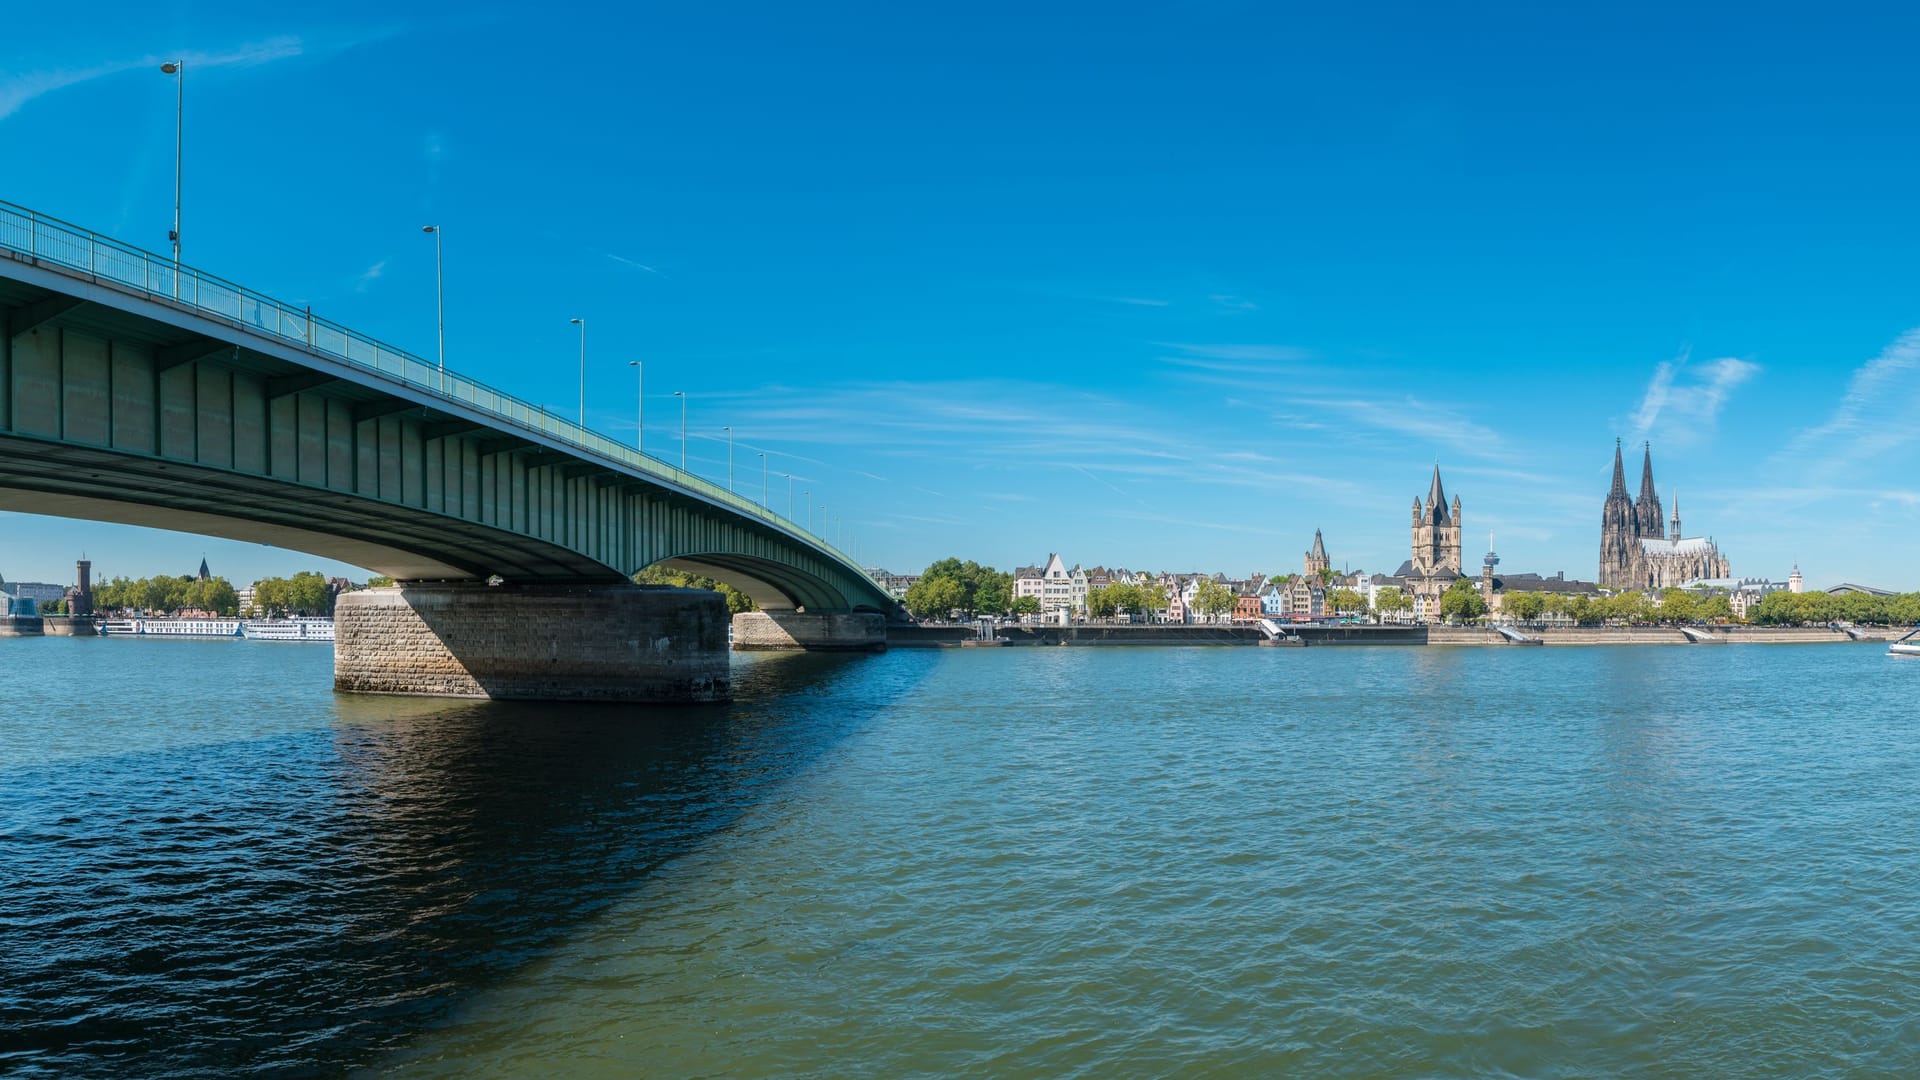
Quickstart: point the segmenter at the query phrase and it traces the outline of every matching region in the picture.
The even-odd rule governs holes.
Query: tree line
[[[215,577],[202,580],[192,576],[158,575],[150,578],[132,579],[122,576],[93,583],[92,592],[95,609],[101,611],[139,610],[159,614],[169,614],[185,610],[205,611],[224,616],[237,615],[238,601],[236,590],[226,579]]]

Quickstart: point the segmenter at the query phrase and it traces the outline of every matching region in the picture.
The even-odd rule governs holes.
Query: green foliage
[[[1751,616],[1754,622],[1766,625],[1816,625],[1843,621],[1862,624],[1904,626],[1920,623],[1920,593],[1913,592],[1882,596],[1858,593],[1832,594],[1819,592],[1795,593],[1781,591],[1766,595]]]
[[[1387,587],[1376,591],[1374,602],[1374,611],[1384,614],[1410,611],[1414,606],[1412,599],[1397,587]]]
[[[1015,599],[1009,604],[1008,613],[1017,616],[1025,616],[1039,614],[1042,609],[1041,601],[1036,597],[1030,596],[1022,596]]]
[[[1501,601],[1501,612],[1519,622],[1531,622],[1537,620],[1546,612],[1548,604],[1546,595],[1540,593],[1523,591],[1504,594]]]
[[[947,618],[957,611],[966,617],[977,614],[994,615],[1007,613],[1012,607],[1012,576],[970,560],[963,562],[954,557],[932,563],[909,590],[903,601],[909,612],[920,618]]]
[[[758,610],[752,599],[731,586],[714,579],[655,565],[634,574],[632,578],[635,584],[668,586],[708,590],[719,593],[725,601],[730,615]]]
[[[394,585],[394,578],[384,575],[371,575],[366,583],[366,588],[386,588]]]
[[[162,575],[151,578],[131,580],[123,576],[96,583],[92,586],[96,611],[114,612],[126,609],[165,614],[191,609],[207,611],[226,616],[237,615],[237,597],[231,584],[222,578],[212,578],[203,582],[191,577]]]
[[[1236,599],[1235,594],[1223,584],[1207,579],[1200,582],[1195,591],[1193,605],[1196,611],[1210,619],[1216,620],[1233,609]]]
[[[1107,618],[1116,615],[1117,603],[1113,595],[1115,590],[1126,586],[1107,586],[1090,590],[1087,599],[1088,610],[1090,615],[1097,618]]]
[[[1341,588],[1329,590],[1326,597],[1327,606],[1335,613],[1347,613],[1364,612],[1367,608],[1365,597],[1356,590]]]
[[[316,571],[301,571],[289,578],[264,578],[254,584],[254,605],[257,610],[268,615],[290,615],[323,616],[331,614],[333,597],[325,577]]]
[[[1452,621],[1468,622],[1482,617],[1486,612],[1486,605],[1472,579],[1459,577],[1442,596],[1440,602],[1440,613],[1442,618]]]
[[[1672,625],[1684,625],[1697,621],[1699,617],[1699,600],[1695,595],[1677,587],[1663,589],[1658,607],[1654,613],[1660,622]]]

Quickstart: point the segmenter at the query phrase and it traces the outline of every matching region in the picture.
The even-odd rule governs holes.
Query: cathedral
[[[1731,577],[1728,561],[1710,537],[1683,538],[1677,495],[1670,524],[1662,521],[1662,506],[1654,486],[1649,443],[1646,447],[1639,500],[1628,497],[1620,446],[1617,439],[1612,485],[1603,509],[1601,548],[1598,582],[1603,588],[1643,590],[1676,587],[1693,580]]]

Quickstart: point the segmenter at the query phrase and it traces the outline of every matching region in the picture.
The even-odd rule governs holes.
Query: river
[[[739,657],[734,705],[667,709],[361,699],[331,694],[329,648],[299,644],[43,638],[0,641],[0,1072],[29,1077],[386,1074],[406,1076],[1769,1076],[1920,1074],[1920,665],[1872,645],[1569,648],[1017,649]]]

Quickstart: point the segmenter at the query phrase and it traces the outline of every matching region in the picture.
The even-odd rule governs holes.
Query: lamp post
[[[733,429],[729,426],[724,426],[722,430],[726,433],[728,450],[727,457],[727,489],[730,494],[734,492],[733,447]]]
[[[644,454],[643,437],[644,402],[643,366],[641,361],[635,360],[628,363],[636,372],[637,403],[636,408],[636,449]]]
[[[585,412],[585,344],[586,322],[585,318],[571,318],[570,323],[580,326],[580,374],[579,407],[580,425],[583,430],[587,427]]]
[[[763,471],[763,509],[770,509],[768,499],[768,476],[767,455],[763,451],[757,454],[762,461]]]
[[[786,517],[789,522],[791,522],[793,505],[792,474],[784,474],[787,484],[788,505]]]
[[[811,514],[810,491],[803,490],[802,495],[802,508],[808,515],[803,526],[808,532],[811,532]]]
[[[439,225],[424,225],[422,231],[434,237],[436,257],[436,294],[438,337],[438,374],[441,392],[445,393],[444,300],[442,234]]]
[[[682,409],[681,442],[681,456],[680,469],[683,474],[686,470],[687,423],[686,396],[684,392],[675,391],[672,395],[681,399]]]
[[[164,73],[176,77],[176,144],[175,199],[173,226],[169,236],[172,247],[174,267],[173,293],[176,299],[180,294],[180,262],[182,147],[183,143],[184,64],[183,59],[163,63],[160,69]]]

